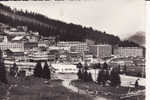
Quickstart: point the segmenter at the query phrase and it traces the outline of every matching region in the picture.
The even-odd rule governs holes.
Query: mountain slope
[[[140,31],[138,32],[137,32],[132,36],[127,39],[127,40],[132,41],[142,46],[145,46],[145,32]]]
[[[80,25],[76,25],[71,23],[68,23],[70,24],[56,20],[51,19],[46,17],[46,16],[36,13],[32,12],[24,11],[13,9],[0,3],[0,22],[11,26],[13,27],[22,26],[27,26],[29,30],[36,31],[40,33],[40,35],[45,36],[53,36],[57,37],[57,40],[66,41],[84,41],[85,39],[89,39],[95,41],[95,43],[100,44],[98,43],[105,44],[109,44],[114,45],[120,43],[120,42],[123,43],[120,39],[119,37],[109,34],[105,33],[107,32],[103,32],[96,30],[94,30],[90,27],[84,27]]]

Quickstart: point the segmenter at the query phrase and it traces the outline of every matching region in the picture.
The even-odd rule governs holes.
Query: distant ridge
[[[126,40],[132,41],[142,46],[145,46],[145,32],[141,31],[136,32],[134,35],[133,35]]]
[[[43,15],[37,13],[25,11],[13,9],[0,3],[0,22],[11,26],[13,27],[22,26],[27,26],[29,30],[36,31],[40,33],[40,35],[45,36],[54,36],[56,37],[58,41],[84,41],[87,39],[89,39],[95,41],[96,44],[111,44],[109,45],[123,44],[124,42],[120,40],[120,38],[111,34],[108,34],[105,32],[100,31],[92,29],[91,27],[84,27],[80,25],[76,25],[72,23],[68,24],[64,22],[56,20],[51,19]],[[137,44],[130,42],[127,43],[132,43],[132,46],[137,46]]]

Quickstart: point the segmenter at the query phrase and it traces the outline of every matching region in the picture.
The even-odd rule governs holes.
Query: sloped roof
[[[6,50],[5,51],[5,52],[10,53],[11,53],[13,52],[9,49],[8,49]]]
[[[12,48],[14,49],[8,49],[12,52],[24,52],[24,50],[23,49],[19,49],[19,48],[16,49]]]
[[[24,36],[17,36],[13,38],[12,41],[15,41],[20,40],[24,38]]]

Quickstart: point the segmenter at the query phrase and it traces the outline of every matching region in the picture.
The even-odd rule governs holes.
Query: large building
[[[116,47],[118,48],[114,48],[114,55],[124,57],[139,57],[137,56],[142,57],[144,56],[143,52],[143,48],[139,47]]]
[[[36,42],[26,42],[25,41],[24,46],[25,51],[32,50],[36,50],[38,47],[38,43]]]
[[[24,50],[24,44],[22,43],[9,43],[11,42],[7,43],[2,43],[4,42],[0,43],[0,49],[2,50],[13,49],[22,50],[20,51]]]
[[[38,42],[39,40],[39,36],[37,35],[31,34],[27,34],[26,37],[28,40],[28,42]]]
[[[73,52],[77,52],[82,53],[86,51],[90,51],[89,50],[87,43],[81,43],[74,46],[71,46],[70,51]]]
[[[74,64],[76,64],[82,61],[82,54],[77,52],[70,52],[69,54],[68,52],[68,57],[69,57],[68,61]]]
[[[19,43],[15,42],[10,42],[8,41],[7,36],[4,36],[3,40],[4,41],[0,42],[0,49],[2,50],[13,49],[17,50],[24,51],[24,43],[18,42]]]
[[[57,45],[59,47],[70,47],[70,51],[73,52],[77,52],[81,53],[85,51],[88,51],[88,44],[86,42],[74,41],[60,41],[62,42],[58,42]]]
[[[52,36],[46,37],[41,36],[41,37],[38,43],[39,43],[39,45],[45,44],[46,46],[50,46],[55,44],[55,37],[50,37]]]
[[[100,45],[90,45],[89,48],[89,52],[92,53],[94,57],[98,58],[102,58],[111,56],[112,52],[112,46],[107,44],[104,44]]]
[[[10,49],[12,50],[8,49],[4,51],[4,55],[5,59],[12,61],[25,61],[26,59],[26,57],[24,51],[12,49]]]
[[[17,50],[15,49],[23,51],[24,49],[24,43],[17,42],[19,43],[9,42],[6,35],[5,37],[4,35],[4,38],[2,42],[0,42],[0,49],[2,50],[13,49]]]
[[[65,63],[67,64],[63,63],[54,63],[56,64],[51,64],[51,65],[55,70],[56,73],[77,73],[78,71],[77,67],[75,66],[77,65],[69,64]]]
[[[8,30],[4,30],[5,33],[12,36],[25,36],[26,34],[26,32],[22,31],[18,31],[15,27],[14,29]]]
[[[0,31],[3,31],[10,28],[8,25],[1,23],[0,24]]]
[[[3,41],[7,40],[7,35],[5,33],[1,32],[0,33],[0,42],[5,42]]]
[[[16,36],[10,41],[12,42],[21,43],[19,42],[24,43],[30,41],[24,36]]]
[[[61,41],[57,43],[57,46],[60,47],[69,47],[77,45],[82,43],[84,42],[76,41]]]
[[[46,61],[51,60],[49,61],[54,61],[56,57],[54,54],[50,54],[49,52],[45,51],[36,51],[38,52],[33,52],[28,55],[29,58],[27,58],[31,61]]]

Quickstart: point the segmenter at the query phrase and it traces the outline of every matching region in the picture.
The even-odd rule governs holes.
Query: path
[[[83,94],[88,95],[86,94],[93,96],[86,91],[78,88],[72,85],[71,86],[71,81],[77,79],[77,76],[76,75],[68,74],[59,74],[58,77],[59,78],[65,81],[62,82],[63,86],[64,86],[69,89],[73,91],[74,92],[76,92],[80,94]],[[97,96],[93,99],[96,100],[109,100],[103,97]]]

